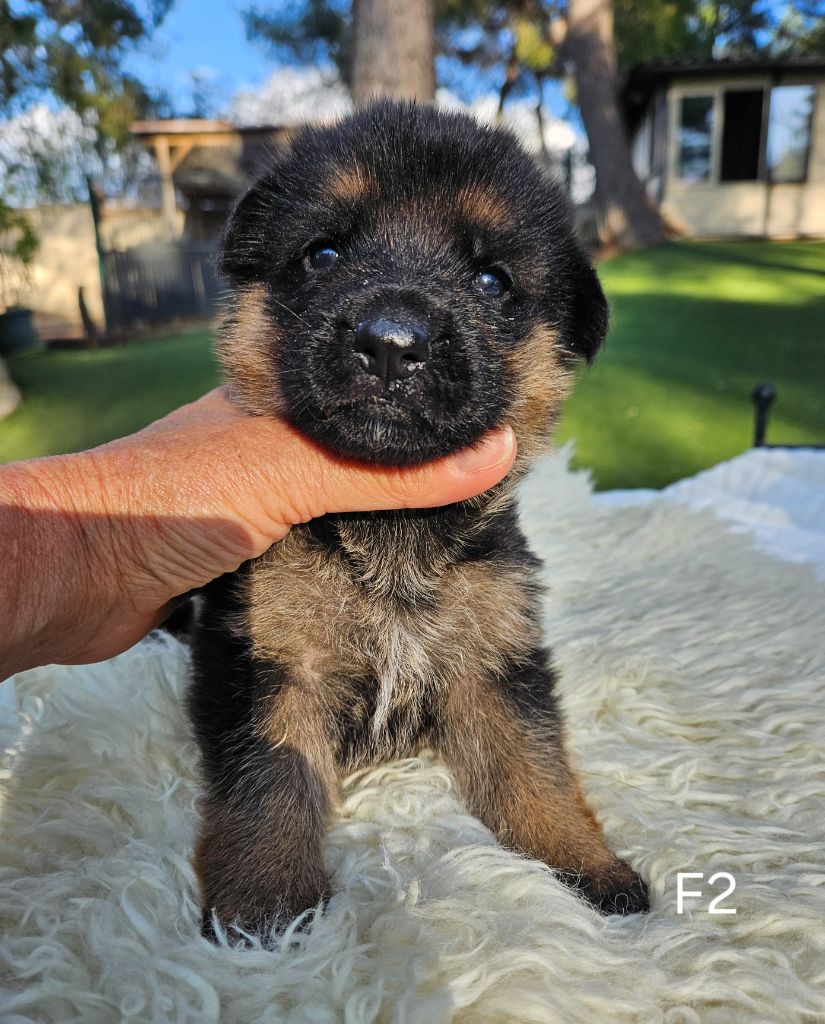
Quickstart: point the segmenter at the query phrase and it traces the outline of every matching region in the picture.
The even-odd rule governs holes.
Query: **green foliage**
[[[513,50],[515,58],[522,67],[536,74],[540,75],[549,73],[553,66],[556,59],[556,51],[539,25],[534,21],[524,17],[519,17],[514,20],[512,30],[514,38]]]
[[[711,56],[713,41],[701,27],[696,15],[697,3],[693,0],[615,0],[615,34],[618,61],[621,69],[628,70],[636,64],[657,60]]]
[[[290,1],[266,10],[255,5],[242,12],[247,38],[258,42],[278,57],[285,55],[296,59],[303,64],[316,64],[333,63],[337,68],[342,80],[349,85],[351,78],[351,54],[352,40],[349,4],[325,0],[306,0],[300,2]]]
[[[825,52],[825,22],[821,3],[798,0],[767,4],[759,0],[614,0],[616,45],[620,69],[626,71],[639,63],[662,60],[721,57],[746,58],[769,54],[791,56]]]
[[[10,99],[16,96],[24,90],[27,80],[35,74],[37,60],[36,56],[37,40],[37,18],[32,14],[12,14],[8,0],[0,0],[0,109],[8,106]]]
[[[814,0],[810,3],[800,2],[788,4],[782,12],[775,29],[771,47],[772,51],[778,56],[794,55],[801,56],[825,56],[825,7],[820,0]]]
[[[436,0],[436,19],[438,23],[460,25],[481,24],[490,16],[492,4],[487,0]]]
[[[28,218],[18,210],[11,207],[0,198],[0,238],[4,239],[1,253],[10,255],[17,259],[25,266],[30,265],[39,245],[39,239],[35,230]]]
[[[149,108],[149,97],[141,82],[121,69],[124,55],[147,39],[169,10],[174,0],[38,0],[12,5],[7,0],[0,0],[0,110],[7,116],[48,93],[82,115],[91,111],[95,116],[99,138],[121,143],[126,139],[129,122]]]
[[[27,278],[28,269],[32,262],[39,246],[39,238],[29,219],[18,210],[10,206],[0,197],[0,311],[15,305],[20,288]]]
[[[620,66],[628,70],[635,64],[658,60],[722,57],[745,58],[769,53],[790,56],[825,52],[825,10],[820,0],[780,0],[776,3],[766,3],[761,0],[614,0],[616,44]]]

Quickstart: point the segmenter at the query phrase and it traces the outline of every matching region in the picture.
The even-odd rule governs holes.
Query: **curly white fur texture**
[[[168,636],[151,638],[112,662],[91,667],[39,669],[18,677],[22,730],[7,752],[0,825],[0,1018],[6,1024],[133,1021],[299,1024],[630,1024],[810,1024],[825,1017],[825,591],[809,569],[776,562],[712,517],[658,499],[641,508],[594,507],[587,481],[552,459],[542,463],[524,489],[523,518],[537,552],[547,561],[547,633],[555,647],[574,749],[590,799],[614,848],[650,881],[653,909],[649,916],[603,919],[586,907],[542,865],[505,852],[462,807],[447,771],[427,756],[382,767],[348,780],[343,814],[328,834],[327,857],[338,891],[308,932],[287,934],[276,951],[214,947],[201,938],[191,856],[196,816],[195,752],[179,699],[187,676],[187,651]],[[733,874],[737,890],[720,905],[738,913],[710,916],[708,878],[718,870]],[[685,914],[676,914],[676,874],[703,871],[705,898],[685,900]]]

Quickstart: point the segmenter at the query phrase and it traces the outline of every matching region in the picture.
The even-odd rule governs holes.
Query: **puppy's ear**
[[[221,245],[217,255],[218,270],[234,284],[246,283],[260,278],[265,269],[263,265],[267,224],[271,214],[273,197],[277,194],[274,175],[267,175],[254,183],[239,199],[230,214],[225,226]]]
[[[609,307],[596,272],[589,260],[580,250],[576,255],[572,271],[572,304],[565,329],[565,348],[575,356],[584,359],[591,364],[603,343],[607,334],[609,315]]]

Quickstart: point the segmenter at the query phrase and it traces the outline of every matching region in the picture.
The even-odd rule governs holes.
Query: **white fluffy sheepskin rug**
[[[344,816],[329,832],[326,853],[338,892],[308,932],[287,934],[277,950],[216,948],[201,939],[191,857],[196,817],[195,751],[180,704],[187,676],[187,651],[168,637],[151,638],[109,664],[71,669],[46,668],[17,677],[22,720],[2,777],[6,796],[0,814],[0,1018],[5,1024],[127,1021],[346,1024],[490,1024],[815,1022],[825,1017],[825,591],[808,568],[775,562],[711,517],[659,499],[641,508],[595,508],[589,484],[554,458],[541,465],[524,491],[523,521],[547,567],[546,627],[561,673],[572,741],[591,800],[611,842],[650,882],[654,910],[648,916],[602,919],[564,888],[545,866],[503,851],[463,807],[446,770],[427,756],[379,768],[347,781]],[[677,872],[696,872],[683,888],[704,891],[677,913]],[[718,871],[733,874],[737,889],[710,914],[709,905],[729,884],[707,880]]]

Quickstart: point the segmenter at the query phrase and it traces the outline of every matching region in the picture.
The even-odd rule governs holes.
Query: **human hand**
[[[479,445],[435,462],[404,469],[370,466],[337,458],[307,439],[283,421],[247,415],[232,404],[222,387],[134,434],[87,452],[0,467],[0,542],[10,555],[0,593],[0,618],[6,633],[0,641],[0,678],[40,663],[91,663],[122,652],[163,621],[174,606],[174,599],[259,555],[296,525],[326,513],[435,506],[461,500],[490,488],[510,470],[515,456],[515,439],[509,427],[490,433]]]

